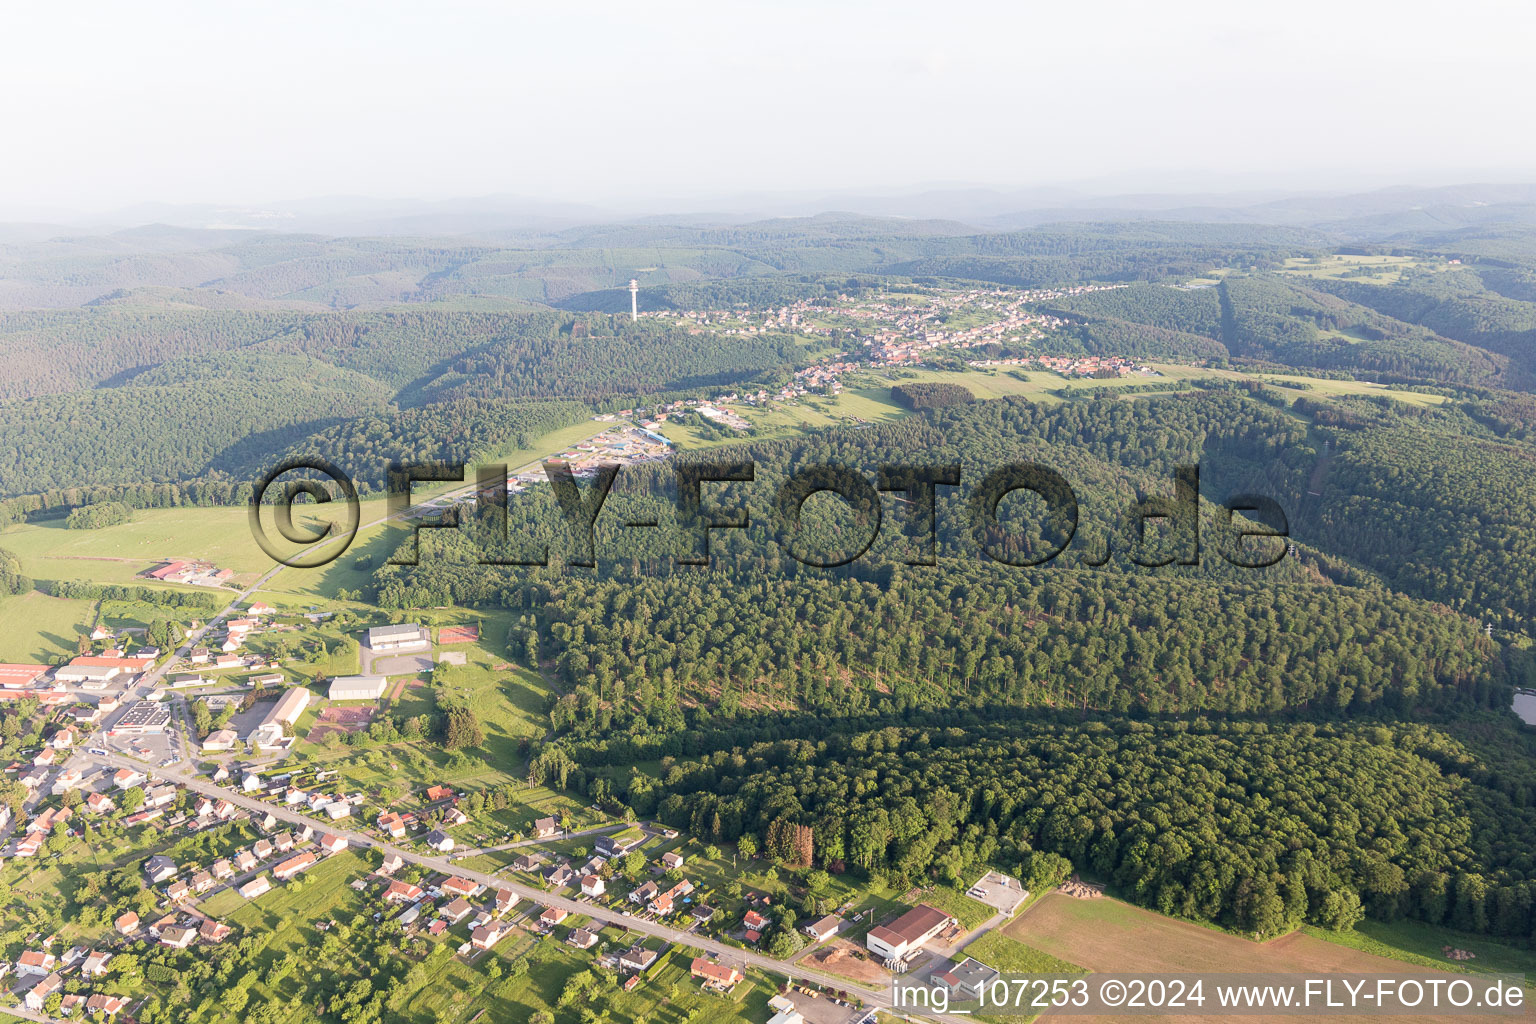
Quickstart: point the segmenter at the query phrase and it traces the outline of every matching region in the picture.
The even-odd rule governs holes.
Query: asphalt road
[[[797,977],[830,986],[860,997],[867,1005],[888,1007],[891,993],[867,988],[842,978],[792,965],[753,951],[745,950],[651,921],[626,916],[602,906],[557,895],[504,878],[468,869],[446,857],[428,856],[386,842],[371,835],[338,827],[337,823],[320,823],[287,807],[269,803],[220,787],[179,767],[175,769],[162,769],[157,773],[193,791],[221,797],[246,810],[299,824],[309,824],[318,830],[346,838],[351,846],[398,854],[402,859],[434,871],[466,878],[493,889],[502,887],[546,907],[556,907],[643,934],[716,954],[722,962],[758,968],[793,979]],[[93,759],[113,766],[142,769],[144,765],[130,758],[111,755]],[[932,1018],[961,1024],[967,1018],[936,1015]]]

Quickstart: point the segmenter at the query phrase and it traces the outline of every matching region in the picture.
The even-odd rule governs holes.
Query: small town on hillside
[[[692,423],[707,425],[729,440],[752,440],[773,411],[795,410],[814,400],[838,399],[861,374],[914,371],[939,358],[952,358],[959,369],[1013,368],[1056,375],[1066,380],[1141,377],[1155,380],[1159,372],[1142,361],[1114,355],[1062,354],[1040,349],[1038,344],[1069,325],[1069,319],[1040,307],[1055,300],[1126,287],[1120,284],[1084,284],[1050,289],[929,288],[922,293],[859,298],[841,294],[832,305],[805,299],[769,310],[697,309],[643,312],[640,317],[661,321],[682,320],[691,334],[747,335],[782,332],[832,345],[852,346],[842,351],[826,351],[774,388],[724,388],[706,397],[687,397],[595,416],[601,428],[594,436],[550,454],[546,459],[568,466],[576,478],[590,478],[604,465],[639,465],[668,460],[687,436],[677,428]],[[507,480],[510,494],[547,481],[542,461],[512,470]],[[422,504],[419,511],[426,514],[456,502],[474,502],[472,487]],[[870,422],[853,410],[839,418],[854,426]],[[1001,354],[977,354],[984,345]]]

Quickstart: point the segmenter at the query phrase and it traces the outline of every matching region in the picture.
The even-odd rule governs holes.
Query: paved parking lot
[[[1027,898],[1028,894],[1015,879],[995,871],[989,871],[984,877],[972,886],[968,893],[971,897],[989,905],[1006,915],[1011,915],[1016,908]]]
[[[398,675],[421,675],[430,673],[433,667],[433,660],[430,652],[415,654],[396,655],[376,654],[363,646],[362,651],[362,669],[364,674],[393,676]]]

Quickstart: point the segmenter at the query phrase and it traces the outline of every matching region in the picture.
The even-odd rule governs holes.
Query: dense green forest
[[[74,509],[66,518],[66,527],[70,529],[99,529],[128,522],[132,520],[133,510],[123,502],[109,501],[83,505]]]
[[[1208,507],[1198,565],[1144,568],[1178,552],[1172,534],[1140,543],[1126,514],[1144,494],[1169,493],[1176,466],[1199,463],[1207,502],[1253,487],[1297,497],[1318,455],[1299,424],[1264,400],[1214,391],[1180,398],[1095,400],[1051,408],[1016,399],[944,407],[898,425],[750,447],[756,467],[749,529],[717,539],[708,571],[676,566],[664,475],[637,475],[598,519],[598,572],[563,571],[560,519],[546,498],[513,503],[510,537],[551,544],[553,567],[515,570],[477,564],[480,554],[510,557],[513,545],[471,525],[460,539],[433,535],[418,567],[385,566],[376,573],[377,601],[387,608],[487,602],[527,612],[528,625],[512,646],[532,645],[569,691],[553,711],[556,729],[600,733],[610,728],[677,729],[687,721],[680,705],[725,714],[778,707],[851,715],[875,708],[987,703],[1159,712],[1361,711],[1507,703],[1508,686],[1525,678],[1523,664],[1506,664],[1472,620],[1379,588],[1329,585],[1337,566],[1325,557],[1292,559],[1266,569],[1243,569],[1222,558],[1221,516]],[[981,546],[1012,559],[1060,544],[1057,526],[1040,508],[1022,507],[998,520],[1002,537],[977,536],[963,494],[936,501],[936,566],[905,565],[919,535],[898,515],[862,557],[841,570],[813,570],[790,557],[767,498],[802,468],[826,462],[853,467],[872,480],[877,465],[912,462],[916,452],[927,465],[954,461],[973,481],[992,466],[1022,460],[1046,461],[1072,482],[1084,525],[1058,559],[1036,570],[998,563]],[[801,544],[836,550],[850,524],[833,510],[803,517]],[[618,524],[648,516],[664,523],[661,531],[628,531]]]
[[[788,726],[790,738],[726,745],[707,732],[692,738],[704,749],[666,762],[659,786],[638,780],[628,795],[637,809],[705,837],[727,841],[752,832],[765,850],[778,821],[811,826],[818,865],[892,877],[898,887],[931,875],[951,881],[969,878],[978,863],[1005,863],[1025,879],[1037,874],[1041,854],[1060,856],[1150,907],[1268,937],[1306,922],[1346,928],[1367,913],[1381,921],[1407,917],[1474,932],[1522,938],[1532,935],[1536,866],[1530,847],[1536,836],[1536,777],[1527,764],[1507,778],[1488,773],[1471,750],[1441,729],[1417,724],[1323,725],[1210,720],[1061,722],[985,712],[830,735]],[[589,764],[627,755],[601,743],[578,752]],[[1509,739],[1529,759],[1532,744],[1523,737]]]
[[[778,860],[790,825],[813,830],[817,868],[882,876],[894,885],[965,878],[990,863],[1045,885],[1076,867],[1146,906],[1255,933],[1404,917],[1507,937],[1531,937],[1536,896],[1534,735],[1507,713],[1514,687],[1535,685],[1536,234],[1524,220],[1401,212],[1310,226],[1157,222],[1053,224],[1021,231],[840,215],[733,225],[655,221],[467,239],[341,239],[150,230],[97,245],[67,239],[1,248],[0,526],[42,516],[109,531],[140,508],[245,502],[259,474],[283,458],[325,457],[374,490],[390,461],[476,461],[602,414],[732,389],[778,392],[802,368],[844,350],[848,408],[840,423],[742,435],[677,414],[688,441],[665,464],[623,469],[594,527],[591,567],[544,487],[422,535],[417,566],[357,555],[372,581],[358,597],[402,618],[445,605],[505,610],[505,655],[547,682],[545,756],[578,765],[565,787],[596,801],[627,774],[616,800],[713,841],[749,837]],[[923,368],[965,371],[969,360],[1016,360],[977,387],[917,381],[873,365],[843,296],[871,304],[972,291],[990,300],[995,285],[1036,288],[1025,310],[1052,330],[922,354]],[[749,521],[709,535],[709,565],[679,518],[676,468],[750,461],[752,480],[708,485],[708,507]],[[1047,356],[1088,354],[1244,371],[1069,382],[1036,381]],[[799,328],[783,318],[724,333],[695,318],[628,318],[629,278],[641,281],[641,310],[761,312],[801,303]],[[1047,467],[1071,488],[1074,508],[1021,490],[999,499],[992,473],[1021,463]],[[173,601],[164,592],[55,579],[38,585],[55,596]],[[803,486],[829,466],[862,483],[851,503]],[[1284,517],[1284,537],[1235,536],[1267,518],[1251,496],[1271,498]],[[32,591],[18,559],[0,551],[0,591]],[[939,477],[930,524],[911,475],[928,469]],[[761,413],[832,409],[831,394]],[[1199,505],[1179,505],[1190,467],[1198,467]]]

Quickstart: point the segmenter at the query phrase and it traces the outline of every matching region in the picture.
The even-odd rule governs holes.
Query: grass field
[[[688,425],[665,423],[660,431],[682,448],[708,448],[748,441],[786,438],[832,427],[887,422],[910,414],[891,397],[890,388],[897,383],[950,382],[965,386],[980,400],[1017,396],[1048,404],[1063,400],[1058,392],[1154,383],[1165,379],[1172,390],[1191,379],[1220,372],[1171,364],[1157,364],[1163,378],[1133,377],[1101,380],[1085,378],[1071,379],[1049,372],[1029,372],[1011,368],[980,368],[964,371],[893,368],[873,370],[854,376],[847,390],[836,396],[809,396],[791,404],[776,404],[767,408],[735,404],[724,406],[753,424],[753,433],[716,438],[708,437]]]
[[[963,955],[971,957],[1007,975],[1069,975],[1086,973],[1083,968],[1009,937],[996,929],[982,935],[964,947]],[[975,1019],[1003,1024],[1024,1024],[1026,1019],[1016,1015],[1001,1016],[973,1011]]]
[[[1366,255],[1344,255],[1330,254],[1317,257],[1297,257],[1287,259],[1280,273],[1292,276],[1338,279],[1348,277],[1357,277],[1372,283],[1393,283],[1400,279],[1405,269],[1422,269],[1441,270],[1452,266],[1442,261],[1380,254]]]
[[[916,897],[917,902],[925,903],[952,914],[964,930],[971,931],[984,923],[998,912],[993,907],[974,899],[962,892],[940,885],[936,885],[924,891]]]
[[[0,614],[6,625],[0,631],[0,661],[28,663],[47,663],[58,656],[75,654],[79,635],[86,633],[96,614],[97,602],[91,600],[54,598],[35,591],[23,595],[0,598]]]
[[[1351,932],[1338,933],[1308,927],[1306,933],[1322,940],[1364,952],[1422,966],[1461,970],[1471,973],[1511,973],[1524,975],[1529,983],[1536,983],[1536,950],[1506,945],[1485,936],[1465,934],[1420,922],[1403,920],[1389,923],[1365,920]],[[1458,962],[1449,968],[1442,951],[1446,945],[1475,953],[1475,960]]]
[[[1288,375],[1260,374],[1252,378],[1268,383],[1281,382],[1305,384],[1305,389],[1281,387],[1277,389],[1280,394],[1287,396],[1295,395],[1352,396],[1374,397],[1382,396],[1414,406],[1429,407],[1443,404],[1448,400],[1446,396],[1398,389],[1368,381],[1339,380]]]
[[[1084,974],[1084,968],[1007,936],[1002,931],[994,930],[983,934],[964,948],[964,953],[1004,973],[1035,974]]]
[[[1002,930],[1005,936],[1091,971],[1137,973],[1219,972],[1401,974],[1402,965],[1380,954],[1298,932],[1262,943],[1163,916],[1111,898],[1082,900],[1051,892]],[[1278,1022],[1297,1019],[1293,1017],[1259,1015],[1245,1019]],[[1457,973],[1459,965],[1440,959],[1438,969],[1448,974]],[[1413,1017],[1416,1021],[1457,1020],[1454,1015]],[[1183,1021],[1203,1018],[1179,1017]]]
[[[780,439],[837,426],[884,422],[906,415],[906,411],[890,400],[888,389],[851,389],[836,396],[804,398],[793,404],[776,404],[770,407],[727,405],[722,407],[741,415],[753,425],[753,432],[717,438],[707,437],[693,427],[669,422],[662,425],[660,432],[679,447],[689,449],[715,447],[748,441]]]
[[[14,525],[0,534],[0,544],[19,555],[28,574],[41,579],[81,579],[117,583],[138,583],[134,576],[158,562],[174,558],[205,560],[232,570],[240,577],[251,581],[274,565],[251,537],[245,507],[186,507],[135,511],[135,521],[98,530],[68,530],[60,520]]]

